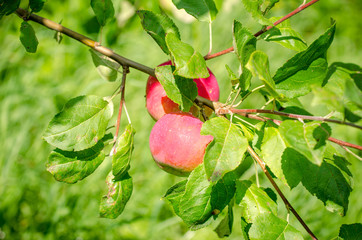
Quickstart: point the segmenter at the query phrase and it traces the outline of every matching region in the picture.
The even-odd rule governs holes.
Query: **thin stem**
[[[147,74],[155,77],[154,69],[133,61],[124,57],[119,55],[112,50],[101,45],[97,42],[83,35],[78,33],[48,19],[39,16],[34,14],[30,14],[29,12],[23,9],[19,8],[15,11],[19,17],[25,20],[30,20],[34,22],[38,23],[50,29],[55,31],[60,32],[70,37],[99,52],[104,55],[109,57],[117,62],[123,66],[128,66],[134,68]]]
[[[132,123],[127,109],[125,102],[123,103],[125,112],[127,117],[127,119],[130,125]]]
[[[258,189],[260,186],[259,179],[257,165],[257,163],[254,159],[254,166],[255,170],[256,182]]]
[[[209,27],[209,50],[208,55],[211,54],[212,50],[212,23],[210,20]]]
[[[127,66],[123,66],[123,70],[122,81],[121,86],[119,91],[121,94],[120,104],[119,107],[117,120],[116,125],[116,132],[114,136],[114,145],[111,152],[113,154],[115,154],[116,147],[115,147],[116,145],[119,133],[120,124],[122,112],[122,108],[124,104],[125,100],[124,102],[125,89],[126,77],[129,72],[129,70]]]
[[[343,146],[342,146],[346,151],[359,160],[362,161],[362,158],[360,157],[349,149],[347,147]]]
[[[277,21],[272,24],[274,25],[264,28],[258,32],[253,35],[256,37],[257,37],[281,23],[286,20],[300,12],[319,1],[320,0],[311,0],[310,2],[301,5],[290,13],[285,16]],[[209,54],[204,57],[206,61],[207,60],[208,60],[234,51],[234,48],[232,47],[229,48],[214,54]]]
[[[362,129],[362,126],[356,125],[356,124],[328,118],[317,116],[312,116],[296,114],[288,113],[281,112],[277,111],[262,109],[219,109],[217,110],[219,114],[229,114],[230,112],[239,114],[240,113],[248,114],[253,113],[251,114],[261,113],[270,114],[288,117],[291,118],[309,120],[319,121],[328,122],[339,124],[346,125],[360,129]]]
[[[257,87],[253,89],[245,95],[242,99],[243,102],[250,94],[251,94],[260,89],[265,87],[264,83],[263,85]]]
[[[239,115],[244,117],[261,121],[271,121],[278,125],[279,125],[283,122],[280,120],[272,119],[267,117],[263,117],[254,115],[252,115],[245,113],[236,113]],[[326,140],[328,140],[337,144],[343,147],[348,147],[353,148],[358,150],[362,150],[362,146],[354,144],[337,139],[333,138],[334,137],[330,137]]]
[[[253,149],[252,149],[249,145],[247,149],[249,153],[255,160],[256,160],[271,183],[276,191],[283,201],[286,206],[286,208],[290,210],[301,224],[308,233],[313,239],[317,240],[317,238],[309,228],[306,224],[293,207],[286,198],[278,186],[275,182],[268,170],[267,170],[265,162],[261,159]]]

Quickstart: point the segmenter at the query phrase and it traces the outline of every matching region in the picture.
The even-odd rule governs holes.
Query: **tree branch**
[[[272,110],[260,109],[237,109],[219,108],[221,109],[217,109],[218,114],[222,114],[237,113],[237,114],[242,113],[246,114],[255,113],[261,113],[270,114],[288,117],[289,118],[301,119],[317,121],[329,122],[344,125],[346,125],[360,129],[362,129],[362,126],[357,125],[352,123],[346,122],[339,120],[331,119],[323,117],[317,116],[312,116],[295,114],[276,111]]]
[[[273,26],[268,26],[265,28],[254,34],[255,37],[257,37],[276,26],[286,20],[293,16],[302,11],[308,7],[319,1],[320,0],[313,0],[305,4],[300,5],[300,6],[290,13],[283,17],[277,21],[273,23]],[[205,60],[207,60],[226,54],[231,52],[235,49],[232,47],[229,48],[224,50],[210,55],[209,54],[204,57]]]
[[[303,220],[289,202],[281,191],[277,184],[276,184],[268,170],[267,170],[265,162],[261,159],[253,149],[249,146],[248,145],[248,149],[247,149],[250,155],[256,160],[271,183],[283,201],[287,208],[287,209],[291,211],[304,228],[313,239],[317,240],[317,238],[309,228]]]
[[[109,57],[117,62],[123,66],[127,66],[133,68],[134,68],[147,74],[155,77],[154,69],[133,61],[124,57],[119,55],[112,50],[101,45],[97,42],[83,35],[78,33],[48,19],[39,16],[34,14],[31,14],[27,11],[21,8],[16,9],[16,13],[18,16],[26,21],[30,20],[37,23],[42,25],[50,29],[64,34],[99,52],[104,55]]]
[[[261,121],[271,121],[278,125],[279,125],[283,122],[280,120],[273,119],[266,117],[261,117],[256,115],[244,113],[236,113],[239,115],[244,117]],[[362,150],[362,146],[354,144],[337,139],[330,137],[326,140],[328,140],[337,144],[343,147],[347,147],[354,148],[358,150]]]

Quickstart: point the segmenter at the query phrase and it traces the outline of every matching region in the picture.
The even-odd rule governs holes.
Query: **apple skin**
[[[200,132],[203,122],[191,114],[179,111],[177,112],[166,114],[157,121],[152,129],[149,140],[150,149],[154,160],[160,168],[169,173],[179,176],[188,176],[191,171],[203,162],[206,147],[214,138],[210,135],[201,135]]]
[[[180,111],[179,106],[167,97],[166,93],[161,84],[155,77],[151,76],[148,79],[146,87],[146,106],[149,113],[153,119],[157,121],[159,119],[165,114]],[[201,78],[193,79],[197,86],[198,90],[198,95],[212,101],[218,101],[220,92],[218,83],[213,73],[208,69],[210,76],[207,78]],[[194,116],[198,116],[198,111],[196,107],[191,107],[190,111]],[[170,65],[172,61],[168,61],[158,66]]]

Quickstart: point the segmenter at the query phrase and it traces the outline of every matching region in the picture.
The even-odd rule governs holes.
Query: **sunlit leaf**
[[[217,117],[209,120],[204,123],[201,130],[201,135],[212,135],[214,139],[207,147],[204,157],[204,161],[206,173],[210,181],[215,182],[222,178],[225,174],[235,169],[241,163],[243,156],[246,151],[248,144],[247,140],[236,126],[226,119],[221,117]]]
[[[128,201],[132,194],[133,188],[133,184],[131,176],[127,174],[123,178],[119,180],[115,180],[115,179],[111,171],[105,180],[108,186],[108,191],[107,195],[103,196],[101,200],[99,212],[101,217],[114,219],[118,217],[123,211]]]
[[[201,54],[196,51],[189,45],[180,41],[178,37],[173,33],[168,33],[166,36],[166,43],[169,50],[176,66],[174,74],[187,78],[192,78],[190,79],[199,78],[205,78],[209,77],[209,73],[207,69],[205,60]]]
[[[200,1],[188,0],[172,0],[175,6],[179,9],[185,9],[185,11],[189,14],[193,16],[200,21],[212,22],[215,18],[218,12],[218,11],[213,0],[204,0]]]
[[[314,122],[308,123],[302,123],[297,120],[286,120],[281,123],[279,129],[281,135],[287,147],[291,147],[295,149],[302,154],[313,163],[320,165],[322,162],[324,157],[324,153],[326,149],[326,140],[331,134],[331,129],[327,124],[323,123]]]
[[[232,232],[233,220],[233,212],[232,205],[230,205],[229,204],[228,209],[226,216],[225,216],[214,230],[217,234],[219,238],[230,236],[231,232]]]
[[[98,72],[103,79],[113,82],[117,79],[118,69],[120,68],[120,64],[112,59],[92,49],[90,49],[90,51],[92,58],[94,64],[97,69]]]
[[[75,183],[83,179],[93,173],[97,168],[104,160],[105,156],[103,149],[104,145],[102,141],[101,141],[91,148],[81,151],[76,152],[74,151],[65,151],[58,149],[53,150],[50,154],[48,160],[47,165],[47,169],[54,177],[57,181],[69,183]]]
[[[197,229],[207,225],[211,216],[219,214],[228,204],[234,195],[235,191],[235,177],[234,173],[226,174],[223,179],[222,179],[213,185],[207,179],[203,164],[201,164],[191,172],[186,185],[184,194],[180,197],[173,197],[173,206],[178,210],[178,214],[183,220],[186,223],[193,229]],[[174,204],[180,204],[176,207]]]
[[[263,213],[265,214],[258,215],[250,228],[249,233],[250,240],[286,240],[290,239],[299,240],[304,240],[303,235],[286,221],[276,216],[272,213]]]
[[[305,50],[296,54],[281,67],[277,71],[273,77],[277,90],[285,94],[290,98],[298,97],[306,94],[311,91],[311,86],[321,86],[327,70],[326,57],[326,53],[333,40],[335,29],[335,24],[316,40]],[[288,93],[286,90],[288,87]]]
[[[248,68],[245,67],[249,60],[250,56],[256,49],[256,39],[254,36],[247,28],[243,27],[241,23],[235,20],[234,19],[233,32],[233,39],[235,52],[238,57],[240,62],[241,62],[241,66],[242,72],[239,79],[240,85],[241,90],[245,91],[249,88],[252,75]]]
[[[173,74],[175,68],[169,64],[168,65],[156,67],[155,72],[157,78],[165,90],[166,93],[169,98],[176,103],[179,104],[181,110],[187,112],[194,103],[194,101],[198,93],[198,90],[195,82],[191,79],[181,77]]]
[[[67,102],[63,110],[54,117],[49,124],[43,136],[44,139],[50,144],[66,151],[80,151],[94,146],[104,136],[109,121],[113,113],[113,105],[111,101],[107,101],[100,97],[91,95],[89,96],[80,96],[72,99]]]
[[[246,10],[251,14],[253,18],[261,24],[264,25],[272,25],[273,23],[272,21],[265,17],[263,12],[261,8],[261,5],[265,2],[269,2],[269,1],[257,0],[242,0]],[[270,1],[270,5],[266,6],[266,7],[267,12],[270,8],[274,6],[274,4],[278,2],[278,1],[273,0],[275,1]]]
[[[144,10],[138,10],[137,13],[141,20],[142,25],[144,29],[157,43],[166,54],[170,54],[168,48],[166,44],[165,38],[168,33],[174,33],[177,38],[181,40],[179,31],[177,27],[171,19],[165,14],[164,13],[160,14],[154,13],[150,11]]]
[[[237,181],[236,185],[237,189],[235,196],[235,202],[242,207],[242,215],[245,220],[249,223],[253,223],[258,216],[266,213],[270,213],[277,214],[277,204],[269,197],[267,193],[257,186],[251,182],[246,180],[244,181]]]
[[[135,131],[131,124],[128,124],[123,133],[118,139],[118,143],[115,154],[113,155],[112,160],[112,172],[115,177],[115,180],[121,179],[126,174],[130,167],[130,163],[134,146],[134,137]]]
[[[300,34],[292,28],[289,20],[286,20],[276,26],[265,33],[262,36],[265,41],[271,42],[275,42],[287,48],[300,52],[300,51],[304,51],[307,47],[307,45]],[[279,19],[277,18],[270,18],[273,22]]]
[[[246,66],[252,73],[253,75],[258,77],[264,84],[266,89],[273,98],[283,101],[285,96],[280,94],[276,91],[276,87],[274,81],[271,76],[269,68],[269,62],[268,57],[264,52],[257,50],[252,53],[248,62]]]

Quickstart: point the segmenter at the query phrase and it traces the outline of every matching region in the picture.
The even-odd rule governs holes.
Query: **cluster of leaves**
[[[327,140],[333,134],[327,123],[285,120],[279,126],[270,121],[252,125],[236,119],[217,116],[205,122],[200,133],[213,136],[214,140],[208,145],[203,162],[184,180],[171,187],[164,197],[172,206],[176,214],[192,229],[198,229],[214,222],[218,224],[215,230],[221,238],[232,233],[234,203],[242,207],[242,230],[245,239],[264,239],[265,234],[271,238],[302,239],[302,234],[278,215],[277,197],[271,189],[264,189],[249,181],[239,179],[242,173],[237,169],[249,155],[249,151],[254,151],[263,158],[273,175],[292,189],[300,183],[325,204],[326,208],[343,216],[348,211],[348,198],[352,189],[352,175],[348,168],[349,163],[341,156]],[[257,38],[241,23],[235,20],[233,26],[234,51],[240,63],[242,73],[236,74],[228,65],[226,68],[233,86],[233,94],[243,99],[255,91],[250,89],[253,78],[258,78],[262,83],[260,92],[266,99],[285,111],[306,112],[298,98],[317,88],[332,92],[337,88],[342,77],[343,88],[338,90],[338,95],[343,102],[342,107],[335,107],[342,117],[355,123],[361,119],[360,90],[360,68],[356,65],[333,63],[328,67],[326,53],[333,40],[336,27],[334,22],[328,30],[308,46],[297,31],[286,21]],[[132,179],[129,173],[135,131],[130,123],[121,136],[114,138],[108,129],[114,106],[111,98],[95,96],[79,96],[68,101],[62,110],[51,121],[44,134],[44,139],[56,149],[49,154],[47,169],[59,182],[76,183],[93,173],[105,159],[108,151],[112,160],[112,168],[107,178],[108,192],[101,200],[100,213],[102,217],[115,218],[121,214],[132,193]],[[173,65],[156,67],[155,73],[170,99],[179,104],[182,111],[189,111],[197,96],[197,86],[191,79],[209,76],[204,57],[190,45],[182,41],[180,32],[174,22],[164,13],[157,13],[139,9],[138,14],[144,29],[171,59]],[[275,43],[296,51],[295,55],[279,68],[273,76],[269,69],[269,60],[267,54],[257,49],[257,39]],[[213,0],[199,1],[173,0],[176,7],[182,9],[200,21],[211,23],[217,16],[218,11]],[[271,25],[276,18],[267,18],[266,14],[279,1],[275,0],[243,1],[246,9],[256,21],[263,25]],[[116,81],[119,65],[110,59],[91,51],[93,62],[102,76],[110,81]],[[91,4],[100,26],[104,27],[114,14],[112,0],[92,0]],[[38,44],[34,31],[28,21],[21,23],[21,42],[28,52],[35,52]],[[0,17],[14,12],[21,2],[1,0],[0,5]],[[339,239],[347,239],[351,232],[361,228],[360,224],[341,226]],[[29,6],[33,13],[40,11],[45,3],[41,0],[29,0]],[[354,94],[345,98],[346,92]],[[112,143],[116,146],[110,150]]]
[[[331,129],[326,123],[316,122],[303,122],[295,120],[286,120],[278,126],[270,122],[262,123],[251,128],[243,122],[229,120],[223,117],[216,117],[204,123],[201,134],[212,135],[215,139],[207,146],[203,164],[196,168],[187,179],[178,183],[169,189],[164,198],[173,206],[175,212],[192,229],[197,229],[205,226],[216,220],[221,211],[227,212],[215,230],[220,237],[230,235],[233,219],[233,202],[242,206],[243,230],[245,239],[259,239],[268,234],[272,240],[282,235],[286,238],[302,239],[302,235],[286,221],[278,217],[276,197],[270,188],[267,192],[249,181],[240,181],[237,168],[248,155],[247,151],[248,144],[262,157],[275,177],[279,179],[292,189],[300,183],[313,195],[323,201],[327,209],[344,216],[348,208],[348,198],[352,189],[352,176],[348,168],[349,163],[342,157],[338,155],[333,147],[327,140],[331,135]],[[336,27],[334,23],[325,33],[308,46],[297,31],[293,30],[288,20],[259,37],[268,42],[275,42],[298,52],[272,75],[269,69],[269,62],[267,54],[257,49],[256,44],[258,39],[241,23],[235,20],[233,25],[234,49],[240,62],[242,71],[239,77],[226,65],[235,91],[242,98],[251,93],[250,87],[253,76],[259,78],[264,86],[262,93],[266,99],[273,101],[286,110],[309,114],[297,99],[311,92],[313,88],[325,86],[329,79],[328,70],[333,69],[333,65],[328,69],[326,54],[333,40]],[[179,31],[171,19],[164,14],[143,10],[138,12],[145,30],[171,59],[175,66],[156,67],[156,75],[169,97],[180,105],[180,110],[187,111],[193,105],[197,94],[192,78],[205,77],[206,64],[200,53],[181,41]],[[185,1],[174,1],[176,7],[183,8],[191,15],[201,21],[212,21],[218,11],[210,1],[192,5]],[[271,25],[277,18],[268,19],[264,15],[278,1],[243,1],[247,9],[260,24]],[[266,5],[265,9],[261,11],[261,4]]]

